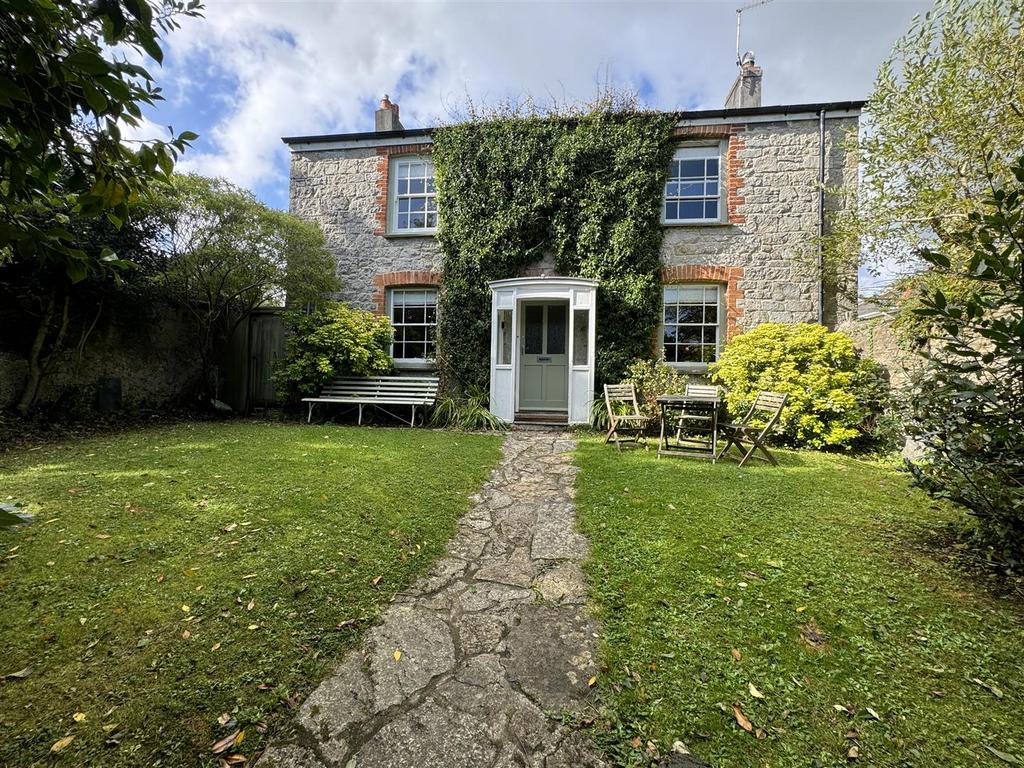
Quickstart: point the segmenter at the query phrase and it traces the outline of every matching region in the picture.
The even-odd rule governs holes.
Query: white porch
[[[548,420],[558,423],[581,424],[589,422],[591,405],[594,395],[594,377],[597,280],[543,276],[510,279],[491,282],[492,304],[492,330],[490,364],[490,411],[507,422]]]

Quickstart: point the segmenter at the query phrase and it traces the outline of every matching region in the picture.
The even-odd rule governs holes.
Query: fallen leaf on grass
[[[738,662],[742,660],[742,654],[738,649],[734,648],[731,650],[731,654],[734,660]]]
[[[162,583],[165,579],[165,575],[163,574],[159,574],[156,578],[157,583]]]
[[[232,754],[220,760],[221,764],[229,766],[238,765],[243,765],[247,763],[247,758],[241,754]]]
[[[227,736],[215,742],[211,750],[215,754],[219,754],[228,750],[229,748],[242,741],[244,734],[244,730],[237,730]]]
[[[748,683],[748,688],[749,692],[754,698],[759,699],[765,699],[764,695],[751,683]]]
[[[371,580],[372,585],[376,586],[382,579],[382,575],[380,575]]]
[[[1020,760],[1013,755],[1001,751],[988,745],[984,745],[986,750],[1002,761],[1014,765],[1020,765]]]
[[[185,630],[182,634],[182,638],[187,640],[191,637],[191,633],[189,630]]]
[[[224,712],[219,716],[217,721],[219,725],[224,725],[228,723],[231,719],[231,714]]]
[[[254,598],[249,601],[249,602],[246,607],[247,612],[248,611],[252,611],[255,605],[255,600]]]
[[[248,625],[248,630],[252,631],[253,630],[259,629],[259,625],[257,624],[252,624]]]
[[[5,674],[2,678],[6,680],[13,679],[23,679],[27,677],[31,674],[32,669],[31,665],[24,668],[15,672]]]
[[[833,707],[836,711],[841,712],[848,715],[852,714],[851,710],[845,706],[841,704],[834,704]]]
[[[187,614],[191,611],[190,606],[183,604],[181,607],[182,612]]]
[[[854,745],[850,747],[850,748],[847,754],[847,760],[854,760],[859,759],[860,755],[858,746]]]
[[[395,650],[393,654],[394,661],[397,662],[401,659],[402,654],[401,650]]]
[[[744,730],[749,733],[754,733],[754,728],[750,720],[746,716],[739,705],[734,704],[732,708],[735,719],[738,725]]]
[[[866,710],[869,715],[878,721],[882,720],[881,716],[874,710],[870,707],[867,707]]]
[[[218,642],[212,646],[210,650],[212,651],[216,651],[220,649],[222,643]]]
[[[598,679],[596,675],[589,677],[588,683],[588,687],[592,687],[596,684],[597,680]]]
[[[638,749],[642,746],[643,742],[639,736],[636,736],[631,739],[630,744],[634,749]]]
[[[85,713],[81,712],[77,712],[73,714],[73,719],[76,723],[80,723],[86,720],[87,717]]]
[[[56,753],[61,751],[71,744],[76,737],[72,735],[63,738],[55,742],[51,747],[50,753]]]
[[[975,677],[969,679],[974,683],[988,690],[997,698],[1001,699],[1003,695],[1002,691],[995,686],[980,679]]]

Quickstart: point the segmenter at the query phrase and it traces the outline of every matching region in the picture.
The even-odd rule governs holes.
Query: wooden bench
[[[364,405],[371,405],[404,422],[404,419],[381,406],[412,406],[412,412],[408,422],[410,426],[414,425],[417,406],[429,406],[435,403],[439,380],[435,377],[417,377],[389,376],[387,377],[361,378],[352,377],[336,379],[324,386],[318,397],[303,398],[302,402],[309,403],[308,424],[311,420],[314,406],[319,403],[332,403],[352,405],[358,407],[358,424],[362,424]]]

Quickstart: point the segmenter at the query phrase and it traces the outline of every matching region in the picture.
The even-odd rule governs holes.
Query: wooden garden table
[[[661,395],[655,399],[660,409],[660,432],[658,456],[678,456],[709,459],[714,462],[717,457],[717,445],[718,415],[722,398],[691,395]],[[684,426],[693,432],[698,433],[699,437],[683,437],[682,432]]]

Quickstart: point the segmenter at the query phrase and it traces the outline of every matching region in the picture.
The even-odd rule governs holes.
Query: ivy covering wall
[[[465,123],[438,129],[433,136],[438,207],[444,212],[438,234],[443,254],[443,275],[438,328],[438,361],[447,387],[463,391],[488,387],[491,322],[489,281],[520,276],[528,265],[552,257],[558,275],[598,279],[596,377],[599,383],[619,381],[632,359],[648,356],[660,309],[660,206],[671,154],[674,116],[663,112],[595,113],[581,118],[506,118]]]

